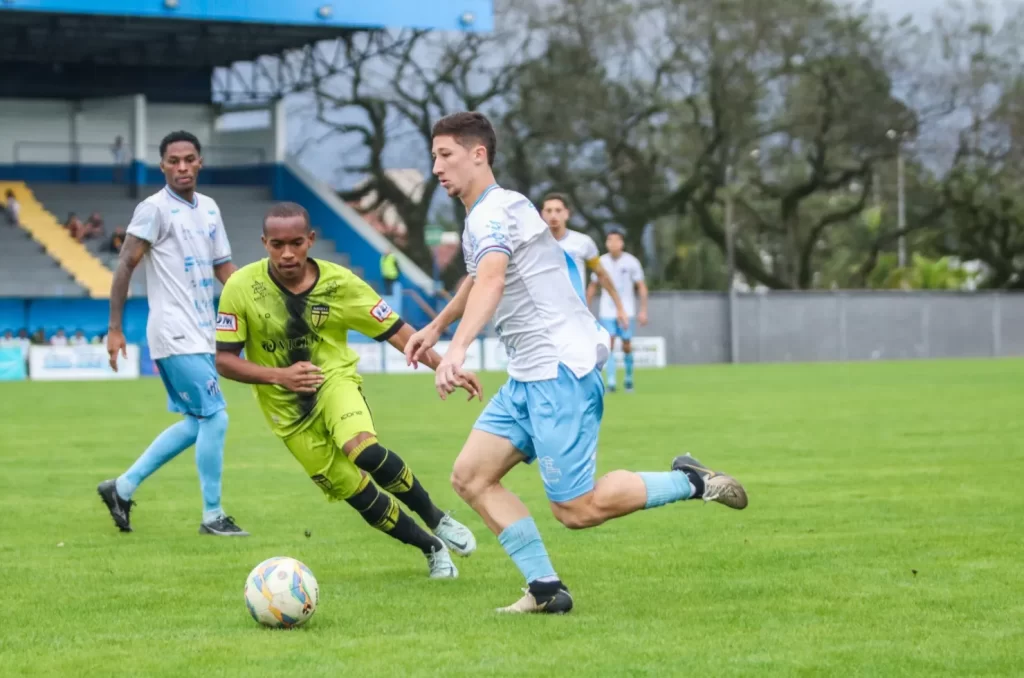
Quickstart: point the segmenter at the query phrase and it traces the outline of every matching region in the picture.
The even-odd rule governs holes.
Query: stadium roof
[[[334,38],[352,30],[333,26],[272,25],[251,23],[216,22],[93,15],[56,15],[33,12],[5,13],[0,24],[0,62],[7,64],[27,63],[46,64],[90,64],[100,66],[178,67],[184,69],[199,67],[211,68],[254,59],[262,55],[272,55],[316,41]]]
[[[167,89],[179,91],[185,99],[210,98],[209,77],[217,69],[230,69],[223,87],[214,82],[214,89],[237,89],[244,99],[278,96],[302,87],[317,76],[316,67],[337,68],[339,63],[324,64],[310,46],[358,31],[385,28],[411,28],[470,31],[490,31],[493,23],[492,0],[330,0],[278,0],[274,2],[251,2],[247,0],[216,0],[210,3],[193,0],[0,0],[0,96],[51,96],[75,98],[144,92],[156,95],[154,81],[162,81]],[[288,72],[287,64],[268,64],[266,59],[301,49],[304,75]],[[263,57],[258,68],[236,68]]]

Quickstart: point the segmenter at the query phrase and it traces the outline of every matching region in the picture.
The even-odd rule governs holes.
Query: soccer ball
[[[262,562],[251,571],[246,580],[244,592],[245,602],[251,616],[260,624],[274,628],[294,628],[306,622],[315,612],[319,598],[318,584],[310,569],[299,561],[289,557],[273,557]]]

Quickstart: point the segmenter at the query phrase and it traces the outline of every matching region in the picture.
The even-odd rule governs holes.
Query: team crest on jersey
[[[329,306],[322,304],[312,305],[310,309],[311,320],[314,327],[319,328],[328,318],[330,310]]]
[[[219,331],[223,331],[236,332],[238,328],[237,317],[235,314],[220,312],[217,316],[216,329]]]
[[[372,316],[380,322],[383,322],[392,315],[393,311],[389,305],[384,300],[380,300],[370,311],[371,316]]]

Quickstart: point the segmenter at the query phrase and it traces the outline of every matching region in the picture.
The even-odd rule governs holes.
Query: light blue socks
[[[647,499],[644,509],[650,509],[692,497],[696,492],[696,488],[692,485],[684,472],[674,470],[666,472],[642,472],[638,473],[645,485],[647,493]]]
[[[224,515],[221,505],[221,486],[224,450],[228,419],[227,411],[221,410],[216,413],[199,421],[196,445],[196,462],[204,504],[203,523],[209,523]]]
[[[605,380],[607,387],[614,388],[616,384],[616,362],[614,349],[613,351],[612,349],[605,365]]]
[[[624,354],[625,374],[625,382],[627,386],[633,384],[634,358],[632,352]]]
[[[204,505],[203,522],[208,523],[224,515],[221,505],[221,484],[224,446],[228,422],[227,412],[223,410],[202,419],[188,415],[181,421],[164,430],[129,469],[116,480],[117,494],[124,499],[130,499],[141,483],[163,466],[192,445],[196,445],[196,461]]]
[[[524,576],[528,583],[539,580],[555,580],[557,576],[553,567],[532,517],[526,517],[507,527],[498,537],[500,543]]]
[[[116,480],[116,491],[121,498],[130,500],[134,492],[143,481],[176,456],[196,442],[200,427],[198,420],[187,415],[183,420],[169,427],[160,434],[130,468]]]

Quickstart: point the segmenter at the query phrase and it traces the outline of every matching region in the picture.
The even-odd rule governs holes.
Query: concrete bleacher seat
[[[81,286],[36,242],[25,232],[19,229],[0,227],[0,271],[4,272],[0,278],[0,297],[53,297],[57,296],[80,297],[87,296],[87,291]]]
[[[126,187],[100,184],[33,184],[32,189],[47,209],[63,222],[72,211],[84,221],[94,212],[99,212],[104,218],[106,236],[85,242],[88,249],[113,269],[116,265],[117,255],[103,251],[112,232],[118,227],[128,225],[138,200],[129,197]],[[263,217],[273,202],[268,187],[204,186],[200,184],[199,191],[213,198],[218,204],[222,213],[236,265],[242,266],[265,257],[266,252],[260,239]],[[312,253],[318,258],[349,266],[348,256],[338,251],[334,240],[319,238]],[[133,275],[132,296],[145,294],[144,272],[141,268]],[[159,186],[146,186],[142,196],[147,196],[159,190]]]

